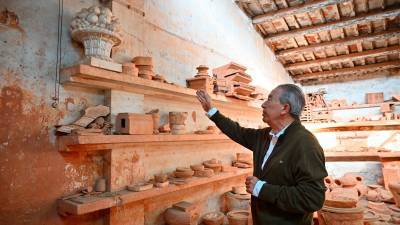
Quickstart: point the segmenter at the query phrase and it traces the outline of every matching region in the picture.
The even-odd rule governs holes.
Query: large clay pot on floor
[[[247,210],[233,210],[229,212],[228,211],[227,216],[229,224],[230,225],[248,225],[249,223],[250,216],[250,212]]]
[[[318,221],[320,225],[363,225],[364,223],[363,217],[364,209],[360,207],[352,208],[341,208],[329,207],[325,206],[319,211],[318,212]]]
[[[225,193],[226,207],[227,211],[235,210],[236,209],[249,210],[250,208],[250,203],[251,195],[247,193],[245,194],[236,194],[230,191]]]
[[[199,218],[199,214],[194,210],[188,210],[179,208],[174,205],[173,207],[167,209],[164,214],[164,219],[167,225],[193,225],[197,224]]]
[[[397,207],[400,207],[400,183],[389,183],[388,188],[389,186],[389,189],[393,196],[395,203]]]

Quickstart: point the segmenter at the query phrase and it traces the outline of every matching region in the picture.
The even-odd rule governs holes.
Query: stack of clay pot
[[[167,225],[193,225],[198,224],[199,214],[198,214],[196,206],[193,204],[186,202],[183,201],[173,205],[172,207],[167,209],[164,214],[164,219]]]
[[[244,186],[234,186],[233,188],[232,186],[232,191],[226,192],[224,196],[225,198],[226,206],[226,210],[229,211],[237,209],[245,210],[249,210],[250,208],[250,202],[251,196],[250,194],[246,192],[246,187]]]
[[[250,211],[248,210],[233,210],[227,213],[227,215],[229,225],[250,225],[251,215]]]
[[[209,159],[211,160],[204,161],[203,164],[205,168],[213,169],[214,173],[218,173],[222,171],[222,162],[218,160],[214,159]]]
[[[255,91],[255,87],[248,84],[252,81],[252,77],[245,72],[247,68],[243,66],[233,62],[230,63],[217,68],[213,69],[213,73],[216,78],[215,91],[225,93],[226,96],[232,96],[244,100],[248,100],[252,99],[249,96]]]
[[[213,80],[208,73],[208,67],[204,65],[201,65],[196,68],[198,72],[197,73],[194,78],[190,79],[187,80],[187,86],[190,88],[197,90],[204,90],[209,93],[213,93]]]
[[[213,170],[209,168],[205,168],[204,165],[198,164],[200,165],[191,165],[190,167],[194,172],[194,176],[199,177],[212,177],[214,174],[214,170]]]
[[[153,64],[152,57],[142,56],[138,56],[133,58],[132,62],[135,64],[139,71],[138,72],[138,76],[142,78],[151,80],[154,75],[153,68]]]
[[[186,119],[188,115],[188,113],[186,112],[169,112],[169,123],[172,135],[173,134],[185,134],[186,132],[185,126],[186,124]]]
[[[342,177],[335,179],[329,176],[324,179],[327,188],[326,197],[323,208],[318,212],[318,218],[319,224],[324,225],[337,225],[341,224],[358,225],[363,225],[363,215],[364,211],[362,207],[358,206],[358,202],[360,197],[366,194],[366,186],[362,184],[363,178],[358,175],[350,173],[345,173]]]
[[[338,197],[342,197],[351,198],[356,200],[360,197],[365,196],[367,192],[367,187],[362,183],[363,179],[362,176],[351,173],[346,173],[341,177],[337,179],[333,179],[333,178],[329,176],[324,179],[326,187],[328,188],[326,195],[326,197],[333,197],[331,198]]]
[[[202,223],[205,225],[222,225],[224,221],[225,217],[225,215],[223,213],[219,212],[209,212],[211,213],[206,213],[202,218]]]
[[[252,158],[252,154],[250,153],[237,153],[235,162],[234,160],[233,162],[233,166],[240,168],[252,168],[253,162]]]
[[[175,171],[174,172],[174,177],[179,178],[184,178],[184,179],[192,177],[194,175],[194,171],[192,169],[184,167],[177,167]]]

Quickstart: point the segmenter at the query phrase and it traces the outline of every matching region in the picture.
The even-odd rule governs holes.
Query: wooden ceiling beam
[[[395,28],[397,29],[392,29],[375,33],[368,34],[364,34],[359,36],[353,37],[347,37],[343,39],[339,39],[337,40],[324,42],[317,44],[310,45],[296,48],[293,48],[276,52],[277,57],[284,57],[288,55],[295,54],[302,54],[306,52],[313,51],[317,51],[322,50],[329,47],[334,47],[348,45],[356,44],[363,41],[368,41],[370,42],[383,39],[388,39],[394,37],[400,37],[400,28]]]
[[[354,61],[362,59],[368,57],[377,57],[382,55],[386,55],[394,53],[400,53],[400,45],[395,45],[397,46],[393,46],[384,48],[378,48],[376,49],[353,53],[345,55],[342,55],[331,57],[308,61],[285,65],[284,67],[288,70],[292,70],[307,67],[309,67],[321,65],[321,63],[334,63],[341,62],[349,60]]]
[[[383,69],[387,69],[396,68],[400,66],[400,60],[393,60],[395,61],[390,61],[379,63],[370,64],[361,66],[357,66],[349,68],[344,68],[333,70],[320,72],[304,74],[292,76],[294,80],[298,81],[321,78],[337,75],[342,74],[354,73],[358,73],[374,69],[378,70]]]
[[[281,18],[287,16],[303,13],[311,12],[330,5],[334,5],[345,2],[350,1],[348,0],[312,0],[314,1],[309,1],[300,5],[295,6],[273,11],[260,15],[256,16],[252,18],[253,24],[259,24]]]
[[[291,30],[268,36],[264,39],[268,42],[272,42],[277,41],[281,39],[293,38],[297,36],[301,36],[303,35],[317,33],[323,31],[325,31],[342,28],[352,25],[356,24],[363,23],[370,21],[374,21],[391,17],[395,17],[400,15],[400,8],[396,5],[395,7],[391,7],[384,10],[380,9],[376,10],[353,17],[345,18],[340,20],[328,22],[328,23],[311,26],[295,30]]]
[[[400,76],[400,70],[398,69],[390,69],[388,70],[382,70],[360,74],[353,74],[349,75],[337,76],[327,77],[319,79],[299,80],[295,80],[295,82],[305,86],[313,85],[317,85],[330,83],[347,82],[356,80],[369,79],[380,77],[385,77]]]

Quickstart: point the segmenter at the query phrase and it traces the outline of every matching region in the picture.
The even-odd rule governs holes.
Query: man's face
[[[273,89],[269,95],[267,100],[262,104],[263,112],[263,120],[264,122],[269,124],[270,122],[280,118],[285,112],[285,110],[284,112],[285,106],[280,103],[279,98],[282,90],[276,88],[274,89]]]

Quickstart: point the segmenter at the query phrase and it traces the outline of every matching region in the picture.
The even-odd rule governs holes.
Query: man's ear
[[[284,104],[282,107],[281,115],[282,113],[282,115],[285,114],[289,114],[291,109],[290,110],[290,105],[288,104]]]

